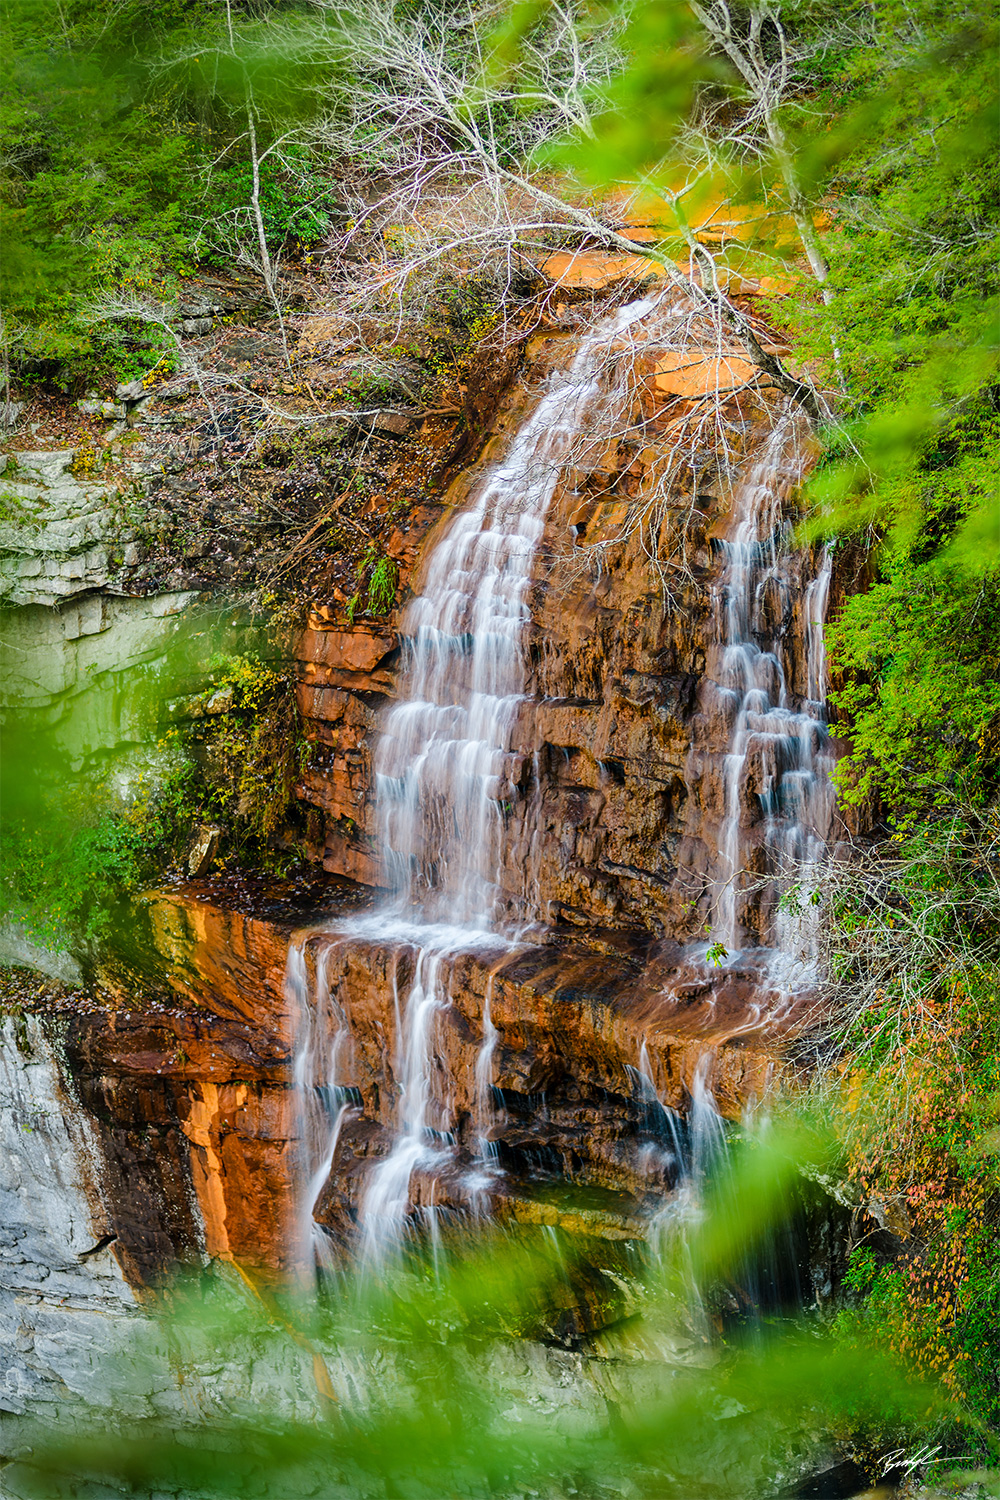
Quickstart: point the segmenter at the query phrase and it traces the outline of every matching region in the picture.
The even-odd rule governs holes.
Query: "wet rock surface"
[[[732,694],[722,687],[719,619],[734,476],[764,444],[772,417],[760,401],[722,392],[726,439],[721,450],[713,427],[672,471],[663,469],[672,429],[691,419],[692,401],[658,388],[658,351],[636,354],[632,401],[614,415],[623,436],[597,445],[585,434],[556,489],[535,560],[528,645],[531,678],[513,739],[519,751],[497,796],[508,824],[502,879],[512,905],[580,926],[697,941],[711,922],[725,803],[723,776],[736,716]],[[326,869],[374,886],[386,883],[377,855],[373,750],[386,712],[395,701],[403,656],[392,633],[351,627],[333,607],[318,606],[298,644],[300,708],[317,751],[299,794],[324,813],[325,841],[314,849]],[[762,642],[774,642],[793,704],[809,699],[808,594],[818,559],[805,548],[791,560],[781,584],[769,578],[753,603],[753,625]],[[745,921],[763,942],[775,897],[760,889],[767,871],[763,806],[769,765],[761,755],[749,765],[743,788]],[[482,470],[505,452],[506,432],[520,420],[526,395],[521,389],[502,412],[477,467],[455,482],[440,529],[425,537],[424,558]],[[541,337],[529,344],[523,378],[536,387],[568,356],[565,338]],[[794,480],[785,481],[781,514],[787,522],[799,516]],[[835,599],[858,563],[844,556],[830,588]]]
[[[364,935],[368,894],[341,881],[290,891],[219,880],[188,884],[150,898],[149,981],[133,970],[127,993],[110,989],[50,1006],[43,1026],[57,1041],[54,1067],[72,1093],[66,1115],[86,1131],[96,1212],[127,1284],[141,1289],[208,1256],[232,1259],[263,1278],[292,1270],[300,1121],[292,1085],[292,1058],[299,1022],[284,987],[288,947],[294,933],[304,937],[311,982],[319,966],[349,1020],[352,1040],[346,1074],[351,1102],[317,1218],[344,1252],[352,1245],[368,1174],[390,1149],[399,1097],[394,999],[411,981],[419,947],[413,938]],[[768,994],[753,963],[721,973],[690,960],[677,944],[615,940],[597,954],[567,928],[550,932],[543,943],[494,941],[452,958],[447,981],[449,1003],[437,1016],[434,1043],[449,1113],[434,1125],[453,1136],[454,1206],[468,1211],[468,1176],[478,1172],[483,1131],[505,1180],[487,1183],[501,1215],[521,1223],[552,1224],[598,1238],[634,1239],[677,1170],[664,1153],[636,1065],[642,1051],[661,1098],[682,1115],[688,1107],[696,1070],[707,1049],[714,1054],[713,1085],[719,1110],[733,1118],[774,1081],[789,1035],[810,1018],[807,997],[766,1023]],[[486,994],[496,1034],[487,1122],[476,1076]],[[575,1189],[571,1204],[560,1208],[550,1196],[559,1183]],[[579,1195],[597,1190],[607,1196],[584,1212]],[[447,1208],[448,1196],[437,1181],[435,1201]]]
[[[717,967],[705,959],[716,899],[734,704],[721,688],[719,615],[734,476],[761,446],[774,412],[726,388],[718,428],[689,430],[683,464],[663,467],[678,423],[690,420],[699,400],[659,345],[627,350],[631,381],[600,429],[589,426],[562,466],[532,563],[525,634],[527,677],[508,760],[490,795],[504,829],[497,895],[504,914],[532,925],[448,953],[445,999],[434,1016],[433,1131],[442,1139],[436,1171],[410,1183],[414,1202],[469,1212],[469,1176],[484,1175],[483,1198],[520,1223],[576,1223],[576,1232],[612,1239],[635,1236],[677,1168],[649,1119],[649,1087],[668,1110],[686,1114],[702,1057],[711,1055],[713,1097],[722,1115],[735,1118],[780,1072],[785,1045],[812,1017],[810,993],[774,977],[762,945],[771,908],[753,888],[767,881],[763,771],[750,762],[742,790],[743,923],[751,940]],[[328,1179],[315,1203],[315,1217],[340,1251],[352,1240],[371,1173],[392,1148],[401,1089],[399,1004],[414,976],[420,942],[388,921],[378,932],[361,916],[387,881],[376,839],[374,748],[388,708],[398,700],[408,647],[395,618],[357,620],[333,575],[298,643],[299,703],[315,750],[298,792],[321,816],[306,853],[330,877],[282,889],[224,880],[192,881],[151,898],[146,952],[131,968],[107,974],[101,1003],[64,1009],[62,1057],[99,1156],[98,1196],[127,1281],[148,1288],[181,1263],[229,1257],[266,1275],[288,1272],[297,1257],[293,1221],[302,1124],[293,1087],[293,1056],[305,1023],[285,984],[289,946],[296,931],[311,988],[320,972],[350,1027],[343,1097],[320,1102],[331,1116],[343,1110]],[[461,437],[449,415],[424,435],[439,479],[470,459],[487,423],[494,433],[476,466],[459,474],[442,498],[412,504],[385,544],[404,590],[418,591],[426,560],[488,465],[501,457],[548,376],[571,356],[574,339],[552,332],[526,347],[523,384],[502,398],[523,351],[514,348],[466,398],[471,412]],[[807,595],[816,560],[805,552],[753,599],[754,628],[774,649],[794,704],[809,697]],[[589,1206],[562,1207],[549,1189],[561,1184],[605,1197]],[[481,1076],[487,1002],[493,1030],[488,1085]],[[781,490],[782,514],[797,513],[792,482]]]
[[[467,1213],[477,1194],[497,1212],[522,1223],[550,1224],[599,1237],[633,1239],[647,1232],[650,1217],[677,1182],[681,1165],[657,1099],[680,1118],[687,1114],[706,1055],[711,1055],[714,1104],[733,1120],[776,1081],[789,1035],[809,1023],[813,1006],[805,994],[791,1004],[769,989],[766,975],[751,963],[720,978],[671,944],[656,944],[596,955],[566,931],[549,931],[545,943],[485,944],[449,957],[427,1048],[434,1069],[427,1129],[445,1144],[423,1187],[411,1181],[412,1201]],[[312,982],[335,994],[346,1028],[339,1097],[350,1104],[339,1130],[328,1183],[314,1215],[346,1252],[355,1240],[370,1175],[390,1151],[398,1125],[400,1090],[397,1006],[413,984],[420,957],[420,934],[395,942],[368,938],[346,923],[342,934],[317,935],[307,943]],[[485,1014],[490,1015],[489,1083],[484,1091],[482,1065]],[[775,1022],[761,1021],[771,1000]],[[595,1192],[604,1199],[582,1210]]]

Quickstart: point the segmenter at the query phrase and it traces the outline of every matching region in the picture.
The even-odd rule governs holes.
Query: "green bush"
[[[91,827],[68,829],[54,840],[52,828],[5,821],[0,830],[0,878],[9,914],[22,922],[28,933],[43,945],[60,951],[76,940],[92,945],[107,934],[117,905],[139,887],[150,866],[151,851],[143,837],[142,830],[126,818],[105,814]]]
[[[850,728],[850,750],[837,769],[841,795],[849,806],[867,802],[885,810],[894,823],[908,823],[934,809],[957,802],[987,802],[1000,784],[1000,577],[979,578],[959,569],[915,563],[911,553],[886,552],[880,557],[881,576],[868,591],[848,598],[828,633],[831,658],[843,684],[830,695],[841,719]]]
[[[389,557],[382,557],[374,566],[368,584],[367,598],[370,612],[374,615],[386,614],[395,602],[396,591],[398,583],[398,570],[395,563]]]
[[[175,300],[178,276],[193,272],[205,224],[233,210],[249,210],[252,177],[245,136],[247,99],[253,99],[261,164],[261,203],[268,236],[275,250],[290,240],[309,246],[329,227],[328,184],[308,154],[287,141],[281,159],[266,153],[291,119],[315,108],[305,26],[298,51],[274,43],[267,30],[269,3],[227,19],[210,0],[169,0],[153,8],[137,0],[76,0],[61,9],[57,28],[45,0],[10,0],[4,15],[4,47],[0,56],[0,125],[6,144],[0,179],[0,281],[7,343],[17,369],[68,385],[103,376],[127,380],[149,368],[168,347],[154,325],[127,316],[127,303],[136,296],[161,305]],[[93,315],[109,298],[118,305],[115,317]]]
[[[284,150],[281,163],[269,157],[260,166],[260,206],[269,248],[274,254],[284,249],[304,250],[314,245],[328,233],[333,222],[330,207],[333,184],[328,176],[319,171],[311,155],[301,147]],[[252,166],[248,160],[240,160],[215,170],[210,177],[210,203],[213,220],[246,212],[253,186]]]
[[[192,133],[147,92],[124,48],[137,42],[135,11],[127,6],[112,15],[97,3],[72,6],[57,37],[53,34],[50,9],[34,0],[14,0],[5,13],[5,44],[0,76],[3,85],[0,122],[8,147],[0,183],[0,280],[8,339],[17,360],[57,371],[65,384],[81,377],[102,361],[117,378],[126,378],[155,361],[162,348],[159,335],[143,325],[122,326],[113,334],[88,319],[88,306],[103,294],[170,296],[176,275],[190,266],[181,208],[196,147]]]
[[[1000,1259],[994,1225],[1000,1200],[998,1105],[1000,1098],[1000,882],[997,878],[1000,814],[1000,805],[923,819],[908,835],[900,832],[857,866],[838,871],[828,917],[837,1001],[834,1025],[840,1045],[834,1070],[820,1077],[835,1078],[836,1127],[845,1144],[846,1172],[863,1219],[848,1281],[857,1301],[840,1316],[841,1335],[861,1348],[888,1345],[914,1369],[942,1383],[985,1430],[1000,1426],[1000,1341],[997,1319]]]
[[[823,300],[812,287],[779,310],[800,355],[822,369],[838,418],[821,434],[826,448],[808,488],[826,534],[862,534],[870,547],[870,590],[845,601],[829,635],[839,723],[850,747],[839,774],[847,803],[869,802],[879,817],[909,822],[951,803],[989,800],[1000,782],[1000,344],[1000,177],[995,8],[958,12],[933,0],[876,0],[865,20],[876,45],[840,41],[826,56],[815,104],[830,125],[819,145],[814,127],[801,143],[801,171],[824,171],[828,189],[823,245],[830,275]],[[830,18],[824,8],[795,14],[794,23],[825,37]]]
[[[232,702],[225,712],[197,721],[190,741],[198,756],[201,769],[205,814],[227,822],[237,850],[245,856],[263,857],[268,841],[286,819],[306,747],[301,737],[293,686],[288,676],[251,655],[214,657],[210,663],[214,684],[210,697],[228,694]]]

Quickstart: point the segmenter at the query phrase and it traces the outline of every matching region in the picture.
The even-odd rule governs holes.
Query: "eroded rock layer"
[[[501,789],[506,815],[524,834],[507,837],[504,881],[513,902],[525,896],[536,914],[579,924],[695,940],[711,919],[721,826],[726,818],[722,765],[730,748],[735,710],[720,682],[724,644],[720,616],[726,562],[722,542],[731,528],[734,489],[764,445],[774,415],[759,399],[722,380],[710,357],[688,341],[686,355],[696,378],[663,372],[663,345],[629,351],[628,389],[609,392],[600,441],[584,431],[557,485],[536,559],[528,647],[532,677],[515,734],[510,784]],[[327,870],[376,886],[384,882],[376,843],[373,751],[384,711],[395,699],[401,658],[397,634],[318,609],[299,643],[300,705],[317,752],[300,793],[324,812],[326,833],[321,855]],[[752,601],[752,630],[760,642],[775,643],[789,699],[798,704],[810,699],[810,586],[817,572],[818,554],[802,548]],[[747,888],[764,875],[762,799],[770,769],[762,756],[750,763],[740,791]],[[527,400],[523,388],[504,413],[477,466],[454,484],[442,528],[485,468],[501,457]],[[778,518],[789,524],[798,514],[796,482],[807,460],[802,432],[789,441],[801,451],[775,479]],[[554,336],[533,341],[526,355],[525,387],[536,388],[573,343]],[[766,940],[758,891],[746,916],[758,942]],[[719,406],[711,421],[697,419],[698,404],[717,387]],[[433,549],[438,532],[430,533],[423,555]],[[835,574],[833,594],[845,585]]]
[[[433,1024],[427,1128],[440,1144],[433,1174],[412,1173],[410,1201],[470,1211],[470,1178],[485,1177],[484,1198],[514,1217],[547,1224],[583,1214],[587,1233],[634,1237],[678,1170],[649,1121],[649,1094],[683,1117],[708,1055],[716,1108],[733,1119],[770,1084],[786,1041],[810,1016],[809,988],[786,984],[767,956],[774,906],[768,822],[783,751],[767,724],[743,748],[738,781],[740,951],[718,967],[705,953],[718,912],[736,717],[720,623],[731,584],[734,495],[767,443],[777,416],[768,396],[747,392],[736,351],[710,343],[681,307],[674,326],[613,349],[599,406],[562,463],[533,558],[525,631],[526,681],[503,771],[490,792],[504,830],[498,880],[502,927],[448,952]],[[348,1033],[335,1094],[319,1100],[336,1132],[311,1212],[339,1248],[353,1240],[374,1169],[390,1155],[399,1127],[401,1007],[419,961],[420,941],[397,920],[376,925],[362,915],[388,880],[376,837],[374,749],[387,708],[398,699],[406,648],[395,619],[354,621],[337,598],[317,601],[299,645],[299,701],[315,751],[299,793],[323,815],[312,853],[331,878],[286,894],[198,881],[151,899],[148,954],[126,981],[108,981],[120,1000],[62,1014],[57,1051],[90,1128],[97,1158],[94,1217],[133,1286],[150,1286],[181,1262],[221,1256],[264,1274],[287,1272],[301,1255],[302,1099],[292,1074],[306,1019],[285,978],[294,933],[310,995],[322,980]],[[499,461],[552,370],[564,368],[578,342],[569,325],[528,345],[522,383],[493,409],[493,434],[475,466],[456,479],[443,504],[414,509],[389,548],[411,590],[419,590],[428,556],[488,466]],[[811,643],[818,558],[805,549],[759,579],[749,605],[749,632],[782,681],[780,712],[793,715],[816,697]],[[797,456],[776,475],[770,502],[776,548],[796,512],[803,439],[793,433]],[[597,1196],[563,1213],[550,1190],[562,1182]]]

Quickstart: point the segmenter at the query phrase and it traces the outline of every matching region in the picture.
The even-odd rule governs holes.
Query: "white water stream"
[[[400,625],[406,658],[399,686],[399,702],[385,720],[375,759],[380,839],[398,909],[470,928],[487,928],[496,922],[503,823],[501,805],[512,789],[511,732],[524,695],[526,670],[524,632],[531,619],[527,598],[535,552],[562,468],[601,388],[601,368],[617,335],[652,309],[652,301],[640,301],[621,310],[586,336],[568,370],[557,373],[519,430],[506,456],[484,474],[467,509],[453,522],[428,559],[420,593],[407,606]]]
[[[717,613],[722,637],[719,689],[735,709],[730,746],[724,765],[724,814],[720,832],[713,936],[731,954],[745,947],[747,934],[741,879],[746,866],[746,834],[760,821],[767,870],[785,884],[794,879],[807,893],[811,874],[824,852],[834,808],[831,756],[826,728],[824,623],[832,565],[831,548],[822,549],[819,569],[804,591],[803,606],[807,676],[805,696],[796,700],[787,681],[784,643],[796,582],[793,570],[800,556],[791,546],[791,525],[783,511],[790,489],[801,479],[805,464],[801,429],[791,417],[779,421],[733,497],[734,526],[724,546],[726,561]],[[772,969],[805,973],[813,956],[807,905],[798,915],[779,908],[773,926],[777,940]]]
[[[343,937],[363,934],[411,943],[417,954],[406,998],[397,1001],[395,1079],[400,1091],[394,1149],[371,1171],[361,1211],[363,1253],[375,1265],[399,1244],[415,1211],[414,1188],[419,1185],[419,1210],[432,1233],[438,1226],[432,1186],[456,1155],[448,1100],[434,1095],[435,1027],[449,1000],[450,977],[458,954],[498,941],[504,798],[512,791],[511,734],[526,687],[525,628],[531,620],[527,600],[534,556],[560,473],[602,387],[602,367],[616,338],[655,305],[646,299],[619,310],[585,337],[568,369],[554,374],[502,460],[485,471],[469,502],[429,556],[420,591],[405,609],[400,626],[405,655],[397,704],[386,717],[375,758],[380,843],[392,897],[382,913],[338,928]],[[329,996],[318,962],[315,1004],[307,995],[304,937],[289,957],[289,993],[300,1019],[296,1072],[306,1158],[300,1222],[311,1219],[329,1153],[315,1138],[317,1078],[335,1091],[337,1055],[314,1033],[329,1023]],[[480,1208],[487,1176],[492,1053],[496,1038],[487,1004],[475,1081],[484,1170],[471,1174],[464,1188],[470,1208]]]

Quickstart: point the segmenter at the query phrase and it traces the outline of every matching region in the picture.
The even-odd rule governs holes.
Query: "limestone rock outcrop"
[[[41,1418],[71,1392],[95,1397],[93,1370],[121,1341],[123,1318],[135,1317],[139,1307],[115,1254],[116,1241],[103,1210],[100,1188],[101,1159],[89,1120],[65,1089],[56,1049],[38,1020],[30,1017],[20,1026],[9,1018],[0,1025],[0,1409]],[[125,1394],[104,1388],[103,1399],[111,1403]]]
[[[21,451],[9,456],[0,479],[0,598],[5,604],[51,606],[70,597],[86,595],[107,585],[114,569],[112,554],[115,547],[123,551],[132,543],[129,528],[122,525],[117,488],[100,480],[86,460],[94,456],[84,449]]]

